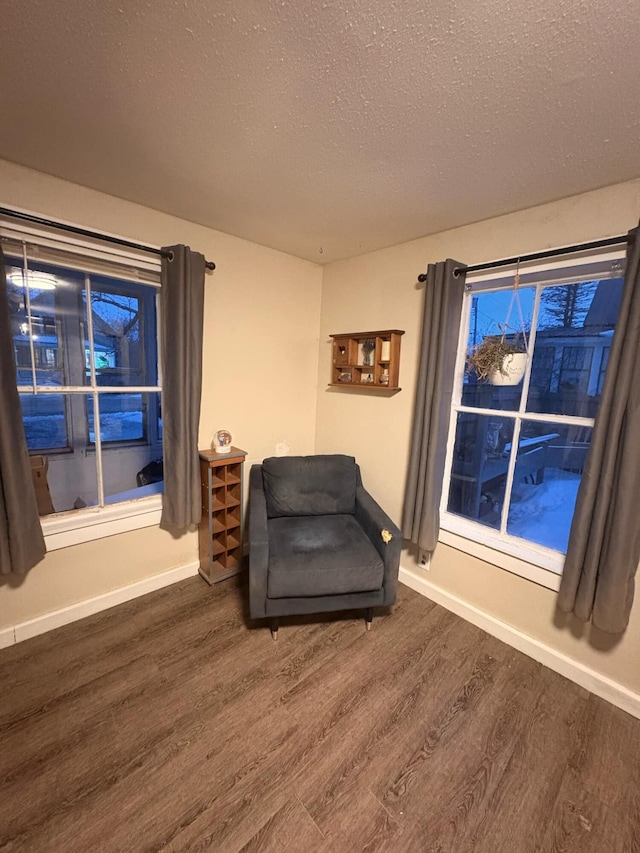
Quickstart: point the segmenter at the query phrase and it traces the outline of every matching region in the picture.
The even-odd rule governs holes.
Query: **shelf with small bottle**
[[[353,388],[395,392],[399,391],[399,369],[401,337],[405,332],[397,329],[371,332],[332,334],[332,369],[330,386],[334,387]]]

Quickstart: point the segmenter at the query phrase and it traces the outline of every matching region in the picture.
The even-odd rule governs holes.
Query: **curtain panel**
[[[173,530],[183,530],[200,523],[202,508],[198,447],[198,436],[201,398],[205,259],[203,255],[192,251],[186,246],[178,245],[163,248],[173,253],[172,259],[162,257],[160,298],[161,308],[161,343],[164,489],[161,527]]]
[[[11,325],[4,256],[0,247],[0,574],[24,574],[44,558],[46,551],[35,495],[18,391],[13,349],[13,337]]]
[[[403,512],[403,536],[423,551],[433,552],[437,544],[439,531],[439,509],[442,492],[455,366],[457,355],[465,281],[464,271],[454,277],[454,269],[465,270],[465,265],[450,259],[443,262],[429,265],[425,287],[422,335],[409,464]]]
[[[559,608],[564,612],[573,613],[582,621],[591,621],[599,630],[616,634],[623,632],[627,626],[633,600],[635,576],[640,556],[640,525],[637,520],[640,501],[640,245],[639,228],[629,233],[625,281],[618,321],[612,343],[601,400],[577,497],[558,601]]]

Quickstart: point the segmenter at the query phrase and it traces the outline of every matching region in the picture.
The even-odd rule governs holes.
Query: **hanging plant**
[[[526,368],[527,350],[526,345],[517,341],[509,342],[502,336],[487,336],[481,343],[472,349],[467,358],[467,365],[469,370],[474,370],[480,381],[488,381],[492,384],[518,384],[522,377]]]
[[[526,370],[528,355],[528,342],[519,294],[519,269],[517,266],[514,281],[513,293],[504,324],[498,324],[501,335],[486,336],[480,344],[472,348],[467,359],[467,368],[476,372],[480,381],[487,381],[494,385],[517,385],[522,379]],[[517,306],[521,324],[521,333],[516,333],[512,340],[507,340],[510,315],[515,304]]]

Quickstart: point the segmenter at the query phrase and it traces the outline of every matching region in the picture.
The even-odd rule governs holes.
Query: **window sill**
[[[544,560],[545,566],[533,562],[516,553],[519,549],[523,552],[530,550],[524,548],[520,549],[516,546],[509,549],[514,553],[507,553],[508,544],[500,542],[500,550],[488,542],[481,542],[459,532],[441,528],[438,541],[455,549],[468,554],[554,591],[558,591],[561,579],[562,566],[551,567],[552,560]],[[531,559],[536,559],[532,553]]]
[[[41,523],[48,552],[146,527],[157,526],[160,521],[162,506],[162,494],[136,500],[123,502],[100,508],[94,507],[41,518]]]

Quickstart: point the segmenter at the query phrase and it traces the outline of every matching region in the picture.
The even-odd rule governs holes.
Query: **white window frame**
[[[510,498],[517,456],[517,452],[510,455],[505,488],[506,500],[501,529],[497,530],[452,513],[447,510],[458,412],[495,416],[499,412],[514,419],[513,445],[517,447],[521,420],[563,423],[589,427],[593,426],[593,419],[525,411],[533,358],[528,358],[519,410],[515,412],[461,405],[473,294],[508,289],[513,283],[515,267],[505,267],[487,272],[469,273],[466,279],[455,373],[440,514],[440,542],[551,589],[559,588],[565,557],[563,553],[516,537],[506,532]],[[541,262],[532,262],[520,265],[521,287],[535,286],[537,290],[532,321],[532,332],[529,351],[533,352],[539,310],[540,292],[546,284],[564,284],[598,278],[620,278],[624,273],[625,250],[613,249],[570,254]]]
[[[162,493],[103,506],[57,513],[40,518],[47,552],[130,531],[159,525],[162,508]],[[0,217],[0,237],[79,255],[77,269],[91,272],[91,260],[111,262],[130,267],[130,274],[123,272],[122,279],[140,283],[135,274],[135,269],[158,275],[158,282],[145,280],[144,285],[160,289],[159,275],[161,267],[160,258],[113,245],[107,245],[48,229],[20,224],[12,220]],[[156,297],[156,315],[158,358],[158,386],[127,387],[127,392],[162,392],[162,380],[160,354],[160,321],[159,298]],[[99,412],[96,390],[90,391],[84,386],[75,390],[94,398],[94,412]],[[58,386],[38,386],[41,393],[60,393],[62,389]],[[25,213],[40,217],[38,212],[21,209]],[[96,431],[96,452],[100,444],[99,431]],[[97,466],[97,476],[101,477],[101,462]],[[110,391],[106,386],[100,388],[100,393]],[[119,239],[129,239],[123,236],[108,234]],[[67,222],[74,227],[86,227],[75,223]],[[64,393],[74,390],[64,386]],[[104,274],[97,265],[95,272]],[[94,374],[94,360],[92,356],[91,365]],[[93,349],[93,338],[90,334],[91,345]],[[150,245],[150,249],[158,248]]]

